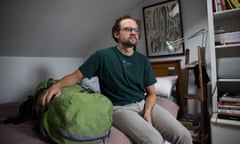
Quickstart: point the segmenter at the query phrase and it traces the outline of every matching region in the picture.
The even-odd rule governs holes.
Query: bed
[[[9,117],[13,117],[18,115],[18,108],[21,102],[15,102],[11,103],[0,104],[0,139],[0,143],[7,143],[12,144],[16,143],[21,144],[46,144],[50,142],[38,133],[34,128],[35,121],[28,121],[17,125],[11,124],[3,124],[3,120]],[[156,78],[166,80],[171,75],[178,76],[175,82],[170,81],[170,89],[175,91],[174,95],[173,93],[169,94],[175,96],[176,103],[170,98],[168,92],[163,96],[158,96],[157,100],[157,104],[158,104],[165,108],[172,114],[176,117],[180,114],[181,110],[181,101],[182,97],[181,86],[181,77],[180,60],[170,60],[166,61],[151,62]],[[112,125],[110,136],[104,140],[104,144],[133,144],[129,138],[116,128]],[[165,80],[161,82],[166,82]]]

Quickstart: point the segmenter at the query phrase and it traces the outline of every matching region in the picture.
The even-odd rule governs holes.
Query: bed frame
[[[180,62],[181,60],[177,59],[179,60],[169,60],[161,61],[151,62],[152,67],[156,77],[163,76],[177,75],[178,77],[178,79],[176,85],[176,97],[177,103],[180,109],[179,110],[178,117],[181,117],[183,114],[183,96],[182,85],[183,87],[182,83],[181,66]]]

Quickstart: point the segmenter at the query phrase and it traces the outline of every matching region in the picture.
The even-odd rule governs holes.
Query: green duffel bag
[[[110,100],[105,96],[99,93],[90,93],[82,88],[80,85],[77,84],[70,87],[64,88],[62,90],[62,95],[53,99],[49,107],[45,112],[41,111],[39,104],[39,100],[43,92],[39,93],[38,100],[36,107],[37,110],[40,111],[39,118],[40,116],[40,131],[46,136],[56,143],[61,144],[93,144],[98,143],[102,141],[109,135],[112,124],[112,120],[113,106]],[[37,91],[41,91],[48,86],[47,81],[43,81],[37,88]],[[53,80],[52,83],[56,83],[56,80]]]

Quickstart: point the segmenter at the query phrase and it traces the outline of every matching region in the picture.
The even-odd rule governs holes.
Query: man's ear
[[[119,37],[119,32],[114,32],[114,36],[117,40]]]

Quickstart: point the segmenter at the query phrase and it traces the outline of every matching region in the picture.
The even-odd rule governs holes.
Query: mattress
[[[22,102],[14,102],[16,103],[12,103],[0,104],[0,144],[46,144],[50,143],[50,141],[41,135],[38,131],[34,129],[35,127],[36,121],[27,121],[23,123],[19,124],[4,124],[3,121],[10,117],[14,117],[18,115],[18,108],[21,103]],[[105,139],[104,144],[132,144],[132,143],[128,137],[119,130],[113,126],[112,126],[110,135],[109,137]],[[166,98],[162,98],[158,97],[157,100],[157,104],[161,105],[163,108],[167,109],[170,113],[176,117],[178,112],[179,108],[175,103],[170,100]],[[164,143],[168,144],[168,142]]]

